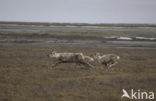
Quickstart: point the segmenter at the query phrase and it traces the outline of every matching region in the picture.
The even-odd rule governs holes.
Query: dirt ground
[[[139,89],[143,91],[151,91],[156,92],[156,53],[155,49],[133,48],[88,48],[90,47],[84,48],[74,47],[40,46],[30,46],[24,45],[22,46],[0,46],[0,101],[121,101],[122,89],[130,90],[131,89],[137,90]],[[113,53],[119,55],[121,58],[118,64],[116,65],[108,71],[100,65],[96,65],[96,69],[86,69],[85,67],[71,63],[61,64],[52,70],[51,67],[54,62],[55,61],[47,56],[53,48],[59,52],[83,52],[83,53],[91,56],[98,52],[105,54]],[[128,99],[123,100],[127,101]]]

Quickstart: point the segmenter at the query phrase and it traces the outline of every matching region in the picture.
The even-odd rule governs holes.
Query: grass
[[[140,89],[146,91],[152,91],[156,92],[156,73],[155,75],[156,69],[155,67],[156,63],[156,59],[155,50],[151,49],[128,49],[106,48],[100,48],[96,49],[92,48],[82,48],[58,47],[50,46],[52,47],[30,46],[1,46],[0,51],[0,100],[3,101],[74,101],[117,101],[121,101],[120,97],[121,97],[123,88],[127,90],[134,89],[136,90]],[[52,69],[50,68],[54,61],[46,56],[50,53],[51,49],[55,49],[61,52],[67,51],[70,52],[82,52],[88,55],[94,54],[98,52],[105,54],[113,53],[118,55],[122,58],[117,65],[109,71],[106,71],[101,65],[97,65],[95,69],[84,69],[80,66],[75,64],[59,64],[56,68]]]

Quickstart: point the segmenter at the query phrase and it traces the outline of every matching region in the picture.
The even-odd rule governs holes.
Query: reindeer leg
[[[106,67],[106,71],[109,71],[109,67],[110,68],[108,63],[101,63],[105,66],[103,68],[105,69]]]
[[[108,64],[106,63],[101,63],[105,66],[103,68],[105,69],[106,67],[108,72]]]
[[[82,64],[84,67],[84,64],[85,63],[81,62],[76,63],[81,66]],[[82,66],[81,69],[84,69]]]
[[[88,66],[92,68],[94,68],[94,66],[89,63],[85,62],[83,64]]]
[[[112,64],[107,67],[108,69],[109,70],[112,66]]]
[[[77,62],[78,65],[81,66],[81,69],[86,69],[84,68],[85,64],[86,63],[81,62]]]
[[[62,61],[60,61],[56,62],[53,66],[52,64],[52,68],[56,67],[58,64],[62,63]]]
[[[112,66],[118,63],[119,62],[114,62],[114,64],[112,64]]]
[[[82,64],[84,66],[86,66],[86,63],[82,62],[79,62],[80,66]],[[83,67],[82,69],[84,69]],[[87,69],[88,69],[88,68],[87,67]]]
[[[114,65],[118,63],[116,62],[115,62],[107,67],[109,68],[107,69],[109,69]]]
[[[89,63],[86,63],[89,67],[94,68],[94,66]]]
[[[106,71],[109,71],[110,65],[109,66],[107,63],[106,68],[107,66]]]

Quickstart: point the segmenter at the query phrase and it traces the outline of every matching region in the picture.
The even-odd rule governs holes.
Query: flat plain
[[[156,57],[155,40],[136,39],[136,37],[156,38],[156,27],[153,25],[110,25],[104,25],[98,26],[84,25],[64,25],[52,24],[52,25],[25,23],[2,23],[1,21],[0,28],[0,96],[0,101],[121,101],[121,97],[122,93],[122,89],[126,89],[128,92],[132,89],[136,90],[140,89],[142,91],[151,91],[156,92]],[[119,55],[121,58],[118,64],[114,66],[108,71],[101,65],[97,65],[93,68],[88,69],[84,66],[81,66],[73,63],[69,63],[61,64],[54,68],[50,68],[55,61],[47,56],[54,50],[61,52],[82,52],[87,55],[92,56],[97,52],[99,52],[102,54],[109,54],[113,53]],[[116,39],[120,37],[124,37],[125,39],[123,40]],[[129,99],[125,98],[122,100],[127,101],[133,101]],[[134,40],[126,40],[126,36]]]

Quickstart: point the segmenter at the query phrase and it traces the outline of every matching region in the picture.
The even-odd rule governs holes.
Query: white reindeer
[[[88,56],[83,55],[83,53],[57,53],[56,51],[52,51],[51,55],[50,53],[49,56],[51,58],[53,58],[57,60],[57,62],[51,67],[54,67],[59,64],[62,63],[75,63],[82,64],[86,66],[93,67],[90,63],[94,61],[94,59]]]
[[[111,69],[109,68],[113,66],[113,65],[117,64],[117,60],[121,59],[120,58],[120,57],[114,54],[100,55],[100,53],[96,53],[95,58],[94,56],[95,60],[99,61],[97,62],[104,65],[109,69]]]

